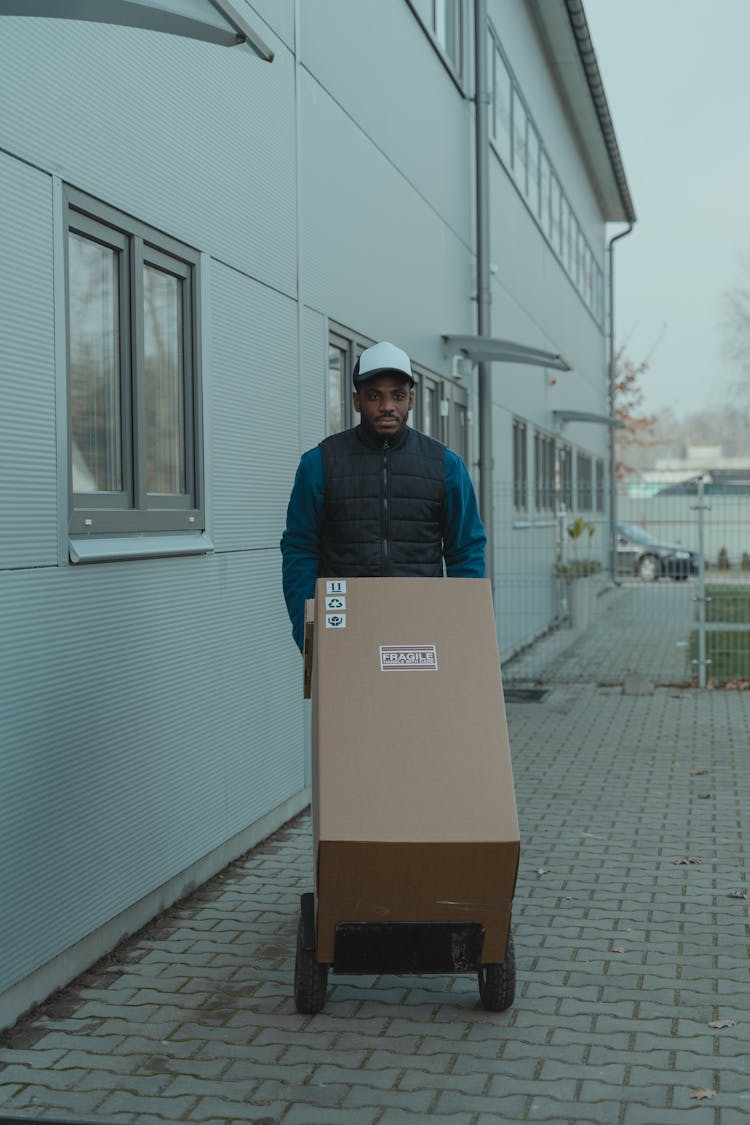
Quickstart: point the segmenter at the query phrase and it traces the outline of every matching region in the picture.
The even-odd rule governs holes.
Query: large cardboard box
[[[320,579],[316,585],[312,666],[312,767],[317,961],[333,964],[337,923],[384,922],[475,922],[484,926],[483,963],[503,962],[519,858],[519,834],[490,583],[479,579]]]

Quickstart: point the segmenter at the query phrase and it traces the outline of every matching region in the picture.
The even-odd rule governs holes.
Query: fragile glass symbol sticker
[[[381,670],[438,670],[437,657],[435,645],[410,646],[400,645],[380,645],[380,664]]]
[[[327,613],[325,618],[326,628],[332,628],[339,629],[346,628],[346,613]]]
[[[345,610],[346,606],[346,599],[344,596],[334,595],[325,597],[325,608],[326,612],[340,612]]]

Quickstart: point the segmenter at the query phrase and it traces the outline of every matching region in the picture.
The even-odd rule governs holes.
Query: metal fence
[[[560,509],[539,519],[522,519],[507,509],[513,498],[502,490],[495,503],[506,504],[506,525],[512,528],[496,546],[497,581],[495,595],[505,683],[526,685],[560,681],[618,683],[629,673],[639,673],[655,684],[750,687],[750,490],[723,486],[721,490],[700,479],[661,489],[630,484],[618,494],[617,579],[609,581],[608,526],[603,514],[582,513],[582,535],[571,538],[577,516]]]

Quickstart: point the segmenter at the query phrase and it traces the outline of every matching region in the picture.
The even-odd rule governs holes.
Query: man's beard
[[[364,414],[360,414],[360,420],[363,427],[371,437],[384,444],[400,435],[407,424],[408,417],[402,419],[397,416],[393,416],[395,421],[398,423],[398,428],[389,432],[381,432],[370,419],[365,418]]]

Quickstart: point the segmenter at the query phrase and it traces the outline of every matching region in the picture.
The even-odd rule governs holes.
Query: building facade
[[[57,988],[170,903],[307,805],[307,728],[299,661],[282,602],[278,545],[299,453],[351,420],[350,369],[359,348],[386,337],[409,351],[419,380],[413,423],[461,452],[478,481],[479,392],[472,347],[453,348],[450,339],[477,337],[477,160],[475,118],[475,8],[467,0],[256,0],[239,5],[275,53],[271,64],[244,51],[157,32],[75,20],[0,16],[0,466],[0,607],[3,622],[0,769],[0,900],[5,905],[0,967],[0,1027]],[[501,653],[508,656],[555,620],[554,565],[561,507],[607,520],[607,426],[555,421],[560,410],[608,415],[606,223],[634,218],[607,113],[581,53],[576,0],[490,0],[481,38],[488,62],[487,187],[492,336],[565,359],[566,371],[524,362],[491,361],[493,569]]]

